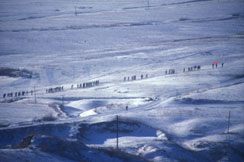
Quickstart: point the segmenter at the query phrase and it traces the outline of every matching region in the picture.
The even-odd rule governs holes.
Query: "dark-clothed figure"
[[[200,70],[201,66],[197,66],[197,70]]]

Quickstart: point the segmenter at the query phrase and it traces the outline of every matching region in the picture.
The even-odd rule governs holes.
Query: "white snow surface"
[[[0,5],[0,137],[0,161],[136,161],[236,161],[244,161],[244,36],[244,0],[153,0],[149,1],[135,0],[70,0],[54,0],[50,1],[32,0],[1,0]],[[13,77],[11,70],[1,70],[5,68],[27,70],[33,73],[32,78],[23,76]],[[88,88],[77,88],[77,85],[98,80],[100,85]],[[30,92],[36,90],[31,94],[4,98],[4,94],[26,91]],[[63,87],[61,92],[47,93],[48,88]],[[200,70],[188,71],[188,67],[198,66],[202,66]],[[164,74],[167,69],[175,69],[175,74]],[[211,68],[214,61],[218,61],[218,67]],[[119,150],[116,149],[118,129],[118,144]],[[135,74],[137,80],[130,80]]]

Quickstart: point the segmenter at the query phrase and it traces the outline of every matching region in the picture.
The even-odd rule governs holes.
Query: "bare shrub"
[[[49,121],[53,121],[57,120],[57,118],[51,114],[49,114],[39,119],[36,118],[32,121],[36,122]]]
[[[41,119],[44,121],[55,121],[57,118],[51,114],[45,116]]]

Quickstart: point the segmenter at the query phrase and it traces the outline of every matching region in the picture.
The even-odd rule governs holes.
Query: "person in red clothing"
[[[213,69],[215,64],[216,68],[217,68],[218,61],[214,61],[212,65],[212,67]]]

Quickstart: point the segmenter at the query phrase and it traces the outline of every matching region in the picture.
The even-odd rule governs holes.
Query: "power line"
[[[35,105],[37,103],[36,98],[36,94],[35,85],[34,88],[34,93]]]
[[[119,142],[119,138],[118,140],[119,133],[118,135],[119,131],[119,127],[118,118],[119,118],[117,114],[116,116],[116,124],[117,128],[116,132],[117,138],[116,143],[116,147],[117,151],[119,148],[118,144]]]

